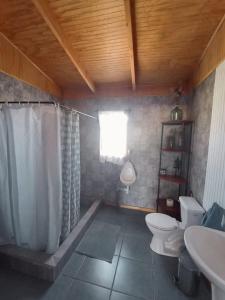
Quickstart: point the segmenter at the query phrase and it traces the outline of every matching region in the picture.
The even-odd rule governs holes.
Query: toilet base
[[[158,254],[167,256],[172,257],[178,257],[180,253],[180,251],[175,252],[170,250],[170,249],[165,248],[165,244],[164,246],[165,241],[161,240],[163,239],[158,238],[154,235],[153,234],[152,240],[150,244],[150,249]]]

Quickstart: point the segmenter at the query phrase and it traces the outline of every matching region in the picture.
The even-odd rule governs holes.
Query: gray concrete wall
[[[73,106],[82,111],[96,116],[99,110],[125,110],[129,113],[128,130],[128,149],[130,149],[130,158],[136,168],[137,174],[137,180],[131,188],[129,195],[117,191],[120,185],[119,178],[121,167],[110,163],[99,163],[99,129],[97,121],[82,116],[80,125],[81,135],[81,201],[88,203],[98,199],[102,199],[107,202],[116,203],[119,201],[124,204],[142,207],[154,208],[157,195],[157,176],[159,164],[159,156],[161,129],[161,122],[169,119],[171,110],[175,103],[173,99],[168,97],[142,97],[140,98],[130,97],[128,98],[118,98],[94,99],[75,101],[68,100],[66,103]],[[173,184],[165,184],[163,188],[165,197],[177,195],[177,186]],[[169,171],[173,173],[173,162],[175,158],[170,152],[164,159],[164,166],[169,167]],[[183,99],[182,103],[185,112],[187,105],[187,99]]]
[[[49,94],[29,85],[21,81],[0,72],[0,101],[36,101],[57,101],[57,98]]]
[[[203,197],[204,191],[206,170],[208,153],[209,139],[211,119],[214,86],[215,80],[215,71],[194,91],[193,97],[189,107],[190,111],[190,116],[194,121],[193,141],[192,146],[192,151],[190,173],[190,188],[192,191],[194,196],[199,202],[203,202]]]
[[[155,203],[157,187],[157,176],[159,160],[159,152],[161,128],[160,122],[169,118],[170,111],[174,105],[174,99],[166,97],[144,97],[138,98],[130,97],[126,98],[93,99],[77,101],[68,101],[67,103],[72,104],[79,109],[91,114],[97,115],[98,110],[126,110],[129,112],[128,135],[128,147],[131,152],[130,157],[137,171],[137,181],[131,189],[130,194],[126,195],[122,192],[117,192],[120,186],[119,177],[121,167],[108,163],[103,164],[99,162],[99,132],[98,123],[91,119],[81,117],[81,170],[82,174],[81,187],[81,198],[84,203],[89,204],[97,199],[102,199],[105,201],[115,203],[118,201],[125,204],[143,207],[155,207]],[[190,176],[190,187],[195,197],[201,202],[203,197],[208,150],[208,146],[215,74],[214,72],[195,90],[191,101],[186,99],[182,102],[185,112],[187,109],[189,117],[194,120],[194,128]],[[0,72],[0,101],[46,101],[57,100],[56,98],[21,81],[15,79]],[[175,196],[176,192],[175,185],[166,185],[162,188],[165,192],[163,196]],[[169,154],[166,155],[169,156],[164,158],[164,167],[169,166],[169,171],[172,172],[172,168],[171,161],[176,158]]]
[[[108,163],[103,164],[99,162],[99,132],[98,123],[91,119],[81,117],[81,169],[82,173],[81,188],[81,198],[84,203],[89,204],[96,199],[102,199],[105,201],[115,203],[118,201],[125,204],[143,207],[154,207],[155,203],[157,187],[157,176],[159,160],[159,152],[161,128],[160,122],[169,118],[169,114],[174,105],[174,99],[166,97],[148,97],[134,98],[130,97],[128,98],[93,99],[78,101],[68,101],[69,104],[73,103],[74,106],[83,111],[92,114],[97,115],[98,110],[126,110],[129,112],[128,135],[128,147],[131,152],[130,157],[135,166],[138,175],[137,181],[131,189],[130,194],[127,195],[122,192],[117,192],[120,186],[119,177],[121,167]],[[192,153],[190,175],[190,188],[193,192],[194,196],[201,202],[203,197],[208,150],[208,146],[215,74],[214,72],[195,90],[191,101],[186,99],[183,102],[185,111],[187,110],[190,118],[194,119],[194,127]],[[57,100],[56,98],[21,81],[15,79],[0,72],[0,101],[46,101]],[[163,188],[164,192],[164,196],[176,196],[176,190],[174,185],[165,184]],[[171,161],[176,158],[170,154],[164,156],[164,166],[169,167],[169,171],[172,172],[172,168]]]

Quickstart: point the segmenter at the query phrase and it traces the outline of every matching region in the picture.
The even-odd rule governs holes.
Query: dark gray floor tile
[[[188,300],[194,299],[192,300],[197,300],[196,298],[188,297],[181,292],[182,291],[176,290],[169,290],[165,287],[162,288],[161,286],[161,290],[156,290],[155,293],[155,300]]]
[[[123,235],[121,234],[118,239],[117,242],[115,251],[114,255],[117,255],[117,257],[120,253],[122,245],[123,239]]]
[[[67,298],[74,281],[72,278],[63,275],[59,277],[58,277],[56,281],[51,285],[45,293],[40,299],[41,300],[66,300]],[[15,298],[18,299],[20,298]],[[31,299],[33,299],[32,297]]]
[[[130,296],[120,293],[113,291],[111,295],[110,300],[140,300],[140,298],[135,298],[137,297]]]
[[[112,287],[113,280],[115,273],[118,260],[118,256],[114,256],[112,263],[110,263],[103,261],[95,259],[90,258],[86,258],[86,259],[77,276],[78,279],[86,281],[95,284],[108,288]]]
[[[155,292],[155,299],[158,300],[163,300],[167,298],[168,300],[168,294],[171,298],[172,299],[177,300],[176,296],[177,297],[180,293],[181,298],[184,295],[178,290],[173,281],[173,274],[167,270],[165,269],[163,265],[159,265],[154,269],[153,273],[153,277]]]
[[[151,268],[148,264],[141,262],[136,261],[123,258],[120,258],[119,261],[116,274],[115,281],[113,286],[113,290],[121,292],[130,295],[142,298],[148,300],[154,299],[154,295],[153,274]]]
[[[146,225],[144,216],[139,216],[131,215],[133,216],[128,216],[124,221],[124,223],[122,227],[122,232],[126,234],[130,234],[132,235],[137,234],[135,235],[142,234],[148,234],[151,236],[152,236],[150,231]]]
[[[191,298],[187,296],[174,284],[173,279],[173,271],[170,264],[169,268],[167,263],[168,261],[164,260],[164,263],[158,264],[157,268],[153,271],[155,291],[155,300],[164,300],[168,299],[168,294],[171,299],[176,300],[187,300],[191,299]],[[193,298],[196,300],[210,299],[210,296],[208,299],[209,293],[203,293],[207,290],[203,289],[203,290],[199,289],[198,297]],[[201,297],[204,296],[203,298]]]
[[[152,252],[150,248],[150,244],[151,238],[149,235],[144,234],[141,234],[137,235],[124,235],[123,240],[123,242],[120,256],[127,258],[133,259],[145,262],[149,264],[153,264]]]
[[[0,269],[0,299],[7,300],[75,300],[115,300],[178,300],[188,300],[192,299],[184,295],[174,284],[172,279],[172,275],[177,273],[177,267],[178,259],[159,255],[150,250],[149,243],[151,238],[151,234],[145,223],[144,214],[117,208],[108,207],[104,207],[97,213],[97,218],[109,224],[118,224],[122,226],[121,234],[117,242],[114,259],[112,264],[99,260],[84,257],[75,252],[62,272],[66,275],[62,275],[52,284],[26,276],[11,270]],[[210,290],[203,279],[201,281],[198,296],[193,299],[198,300],[211,300],[211,295]],[[112,285],[115,276],[112,294],[110,299],[110,289]],[[118,257],[121,249],[121,256],[118,264]]]
[[[168,287],[166,286],[162,288],[162,285],[160,290],[156,289],[155,294],[155,300],[169,300],[167,299],[176,300],[192,300],[190,299],[196,300],[200,300],[200,298],[196,297],[191,297],[187,296],[183,293],[177,287],[173,287],[173,289],[168,289]],[[207,298],[203,298],[204,300],[208,300]]]
[[[196,296],[194,297],[190,297],[184,294],[180,289],[175,286],[174,286],[172,278],[168,275],[166,279],[164,274],[162,277],[162,273],[158,272],[158,276],[156,276],[155,285],[155,300],[166,300],[170,299],[177,300],[192,300],[190,299],[199,300],[209,300],[211,299],[211,295],[210,291],[201,281],[200,286],[200,287]]]
[[[117,242],[120,232],[120,226],[106,223],[99,221],[94,221],[88,229],[76,249],[76,251],[90,257],[107,261],[111,263],[114,255]]]
[[[24,275],[12,270],[2,269],[0,271],[0,299],[9,300],[24,299],[28,300],[32,299],[33,300],[37,300],[42,299],[42,297],[48,289],[50,286],[50,284],[44,281],[40,280]]]
[[[122,208],[120,208],[120,214],[127,216],[131,216],[140,217],[142,219],[146,218],[144,217],[149,213],[140,211],[130,209]]]
[[[154,278],[155,294],[155,299],[158,300],[164,300],[169,294],[171,298],[175,300],[180,299],[176,297],[180,297],[181,300],[186,299],[182,297],[185,297],[182,293],[176,286],[173,281],[173,276],[177,274],[177,258],[169,257],[160,255],[156,253],[152,252],[153,262],[153,274]]]
[[[100,287],[87,283],[77,280],[75,280],[69,294],[66,299],[69,300],[109,300],[110,294],[110,290]]]
[[[177,274],[178,264],[178,258],[171,257],[160,255],[150,250],[151,252],[153,264],[153,267],[154,269],[163,273],[172,274]]]
[[[62,272],[66,275],[68,276],[75,277],[79,271],[85,259],[85,256],[77,254],[78,253],[73,253],[73,254],[64,268]]]
[[[96,220],[108,223],[109,224],[118,225],[122,226],[124,222],[124,216],[125,215],[121,214],[121,209],[117,207],[103,206],[98,212],[95,218],[95,220]]]

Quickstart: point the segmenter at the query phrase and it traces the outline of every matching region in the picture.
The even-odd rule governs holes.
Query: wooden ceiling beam
[[[208,44],[204,51],[194,72],[193,75],[190,80],[190,85],[194,86],[193,87],[197,86],[207,78],[219,65],[221,63],[225,60],[225,15],[224,15],[210,39]]]
[[[61,97],[61,90],[59,86],[44,72],[17,47],[2,33],[0,31],[0,71],[6,74],[24,82],[39,89],[58,97]]]
[[[132,0],[124,0],[125,12],[126,18],[126,22],[128,38],[129,55],[130,67],[131,72],[132,88],[134,90],[136,90],[136,81],[135,62],[134,43],[134,24],[132,6]]]
[[[80,61],[78,53],[77,53],[61,27],[51,10],[46,0],[32,0],[33,3],[45,21],[67,55],[84,80],[85,81],[92,92],[95,92],[95,87],[93,82],[89,76],[87,72]]]

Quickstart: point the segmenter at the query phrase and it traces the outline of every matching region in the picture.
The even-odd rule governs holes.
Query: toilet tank
[[[180,196],[179,199],[180,203],[181,217],[181,227],[182,229],[186,229],[188,227],[194,225],[198,225],[200,224],[205,211],[204,210],[202,206],[198,203],[196,199],[192,197]]]

